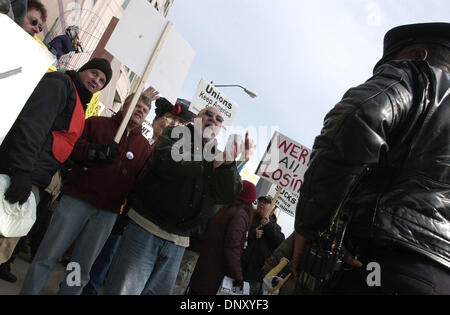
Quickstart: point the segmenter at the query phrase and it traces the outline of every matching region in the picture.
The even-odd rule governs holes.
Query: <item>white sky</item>
[[[240,84],[258,93],[258,97],[252,100],[239,88],[220,88],[223,92],[240,105],[234,124],[244,128],[263,126],[278,126],[281,133],[310,148],[322,127],[324,116],[339,101],[346,90],[365,81],[371,76],[373,67],[382,55],[382,44],[385,32],[398,25],[425,22],[449,22],[450,0],[383,0],[379,1],[359,0],[319,0],[315,1],[293,0],[176,0],[166,19],[173,22],[176,29],[194,48],[196,55],[180,96],[191,101],[201,77],[218,84]],[[254,168],[258,164],[272,135],[269,129],[265,137],[251,132],[251,136],[256,140],[260,139],[257,152],[251,161]],[[286,234],[292,232],[292,218],[286,217],[280,222]]]

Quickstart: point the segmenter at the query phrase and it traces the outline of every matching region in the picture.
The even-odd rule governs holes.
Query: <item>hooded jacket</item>
[[[414,251],[450,268],[450,106],[450,73],[431,66],[426,61],[398,61],[384,64],[377,71],[374,76],[365,83],[348,91],[341,102],[326,116],[323,130],[315,141],[310,166],[306,173],[296,214],[295,230],[308,238],[313,238],[328,227],[339,209],[348,208],[353,215],[347,236],[386,246],[399,246]]]

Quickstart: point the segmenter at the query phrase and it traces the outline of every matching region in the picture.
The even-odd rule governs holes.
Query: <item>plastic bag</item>
[[[235,286],[234,285],[234,279],[224,276],[222,283],[218,290],[217,295],[249,295],[250,293],[250,288],[249,283],[244,281],[243,284],[242,288]]]
[[[28,234],[36,220],[36,201],[33,192],[31,192],[30,196],[26,202],[19,207],[19,203],[12,204],[5,200],[5,193],[10,184],[10,178],[6,175],[1,174],[0,177],[0,235],[4,237],[21,237]]]

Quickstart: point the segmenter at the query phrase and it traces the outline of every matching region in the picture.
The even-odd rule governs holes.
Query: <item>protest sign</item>
[[[192,99],[191,104],[189,110],[195,114],[197,114],[206,107],[211,106],[217,108],[224,120],[222,127],[226,130],[227,127],[232,125],[232,123],[238,109],[238,104],[230,99],[224,94],[220,91],[211,83],[204,79],[201,79],[196,92]]]
[[[142,123],[142,134],[146,139],[150,141],[151,140],[153,135],[153,131],[152,124],[146,120]]]
[[[129,68],[147,83],[152,86],[171,103],[175,104],[187,74],[195,55],[194,50],[173,27],[169,29],[166,35],[162,38],[168,23],[162,15],[151,5],[146,1],[131,1],[121,18],[105,48],[123,64]],[[152,57],[156,58],[155,59],[148,77],[144,79],[144,74]]]
[[[304,175],[309,165],[311,150],[286,136],[276,131],[256,171],[257,175],[266,180],[281,188],[281,191],[277,191],[279,196],[277,202],[277,206],[284,211],[292,215],[295,214],[295,207],[300,195],[300,190],[303,184]]]
[[[87,105],[85,113],[85,119],[87,119],[94,116],[98,116],[100,112],[101,106],[100,108],[99,95],[101,93],[97,92],[96,92],[91,99],[91,100]]]
[[[2,105],[0,109],[0,138],[6,135],[24,106],[30,96],[45,73],[55,60],[55,57],[44,47],[6,15],[0,13],[0,40],[3,44],[0,50],[0,95]]]
[[[273,198],[275,198],[277,192],[281,190],[281,191],[276,201],[276,207],[286,213],[292,217],[295,217],[296,207],[298,203],[299,199],[299,194],[294,193],[279,186],[273,185],[272,184],[271,188],[267,194]]]

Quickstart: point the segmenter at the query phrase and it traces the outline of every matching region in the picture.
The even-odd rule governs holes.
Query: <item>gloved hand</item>
[[[13,204],[17,202],[21,205],[26,202],[29,197],[31,193],[32,187],[31,173],[23,171],[16,171],[11,177],[11,183],[9,187],[5,193],[5,200]]]
[[[120,151],[119,146],[116,142],[113,142],[109,144],[90,144],[88,148],[88,160],[91,161],[109,163],[113,162],[116,157],[120,155]]]
[[[7,14],[8,14],[8,13],[10,9],[10,5],[9,1],[11,0],[0,0],[0,13]]]

